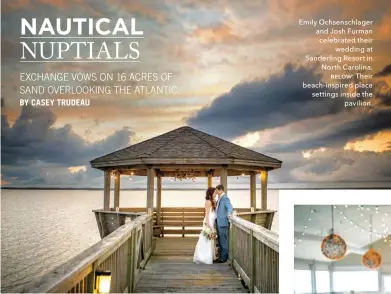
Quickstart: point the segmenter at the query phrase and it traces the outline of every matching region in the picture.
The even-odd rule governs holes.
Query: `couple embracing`
[[[231,215],[233,210],[230,200],[225,193],[223,184],[215,187],[217,188],[211,187],[206,190],[205,212],[205,216],[203,224],[203,228],[200,234],[196,247],[193,259],[195,263],[211,264],[216,263],[223,263],[227,261],[228,257],[228,230],[229,226],[228,215]],[[219,250],[219,258],[216,257],[216,238]]]

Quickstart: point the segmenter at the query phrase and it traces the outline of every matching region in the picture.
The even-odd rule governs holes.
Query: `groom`
[[[231,203],[224,190],[224,186],[220,184],[216,186],[218,197],[216,208],[216,224],[218,241],[219,249],[219,259],[214,262],[219,263],[223,263],[227,261],[228,257],[228,237],[227,239],[229,225],[228,216],[232,214],[233,209]]]

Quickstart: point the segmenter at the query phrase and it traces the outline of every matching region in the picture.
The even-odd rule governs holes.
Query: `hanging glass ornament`
[[[347,250],[347,246],[346,243],[343,238],[336,234],[332,233],[324,238],[321,245],[321,248],[323,255],[329,259],[334,260],[338,260],[342,259],[345,255]]]
[[[382,259],[382,258],[379,252],[372,248],[373,241],[372,238],[372,214],[371,217],[371,225],[370,244],[371,244],[370,248],[362,257],[362,263],[364,266],[365,267],[371,269],[376,269],[381,265]]]
[[[334,260],[339,260],[343,258],[345,256],[347,249],[346,243],[343,238],[336,234],[334,234],[334,210],[335,206],[331,206],[331,216],[332,226],[330,234],[324,238],[321,244],[321,250],[323,255],[329,259]]]
[[[376,269],[381,266],[382,261],[382,257],[379,252],[378,252],[374,249],[369,249],[362,257],[362,263],[364,266],[365,267],[371,269]]]

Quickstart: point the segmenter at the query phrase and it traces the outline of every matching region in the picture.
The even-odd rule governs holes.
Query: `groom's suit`
[[[230,201],[226,194],[223,194],[219,199],[217,203],[216,212],[216,225],[218,238],[219,250],[220,260],[227,261],[228,257],[228,237],[227,239],[229,225],[228,216],[230,214],[232,214],[233,209]]]

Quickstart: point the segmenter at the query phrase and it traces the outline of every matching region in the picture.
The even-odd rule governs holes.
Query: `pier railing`
[[[52,292],[69,293],[93,293],[96,288],[96,275],[103,273],[110,275],[111,279],[110,288],[110,293],[114,293],[133,292],[138,279],[141,273],[153,251],[152,237],[153,227],[153,219],[152,214],[144,214],[125,224],[89,248],[54,270],[24,286],[16,292],[24,293],[36,292],[43,293]]]
[[[261,226],[265,228],[270,230],[272,226],[274,216],[276,212],[277,211],[271,210],[258,210],[250,212],[246,211],[248,212],[243,211],[241,212],[236,209],[234,210],[238,213],[236,215],[241,218]]]
[[[98,209],[93,211],[95,215],[97,223],[101,238],[103,238],[115,231],[118,228],[123,225],[128,221],[132,221],[141,215],[145,214],[145,211],[138,213],[113,211],[109,210]]]
[[[201,230],[204,217],[205,208],[201,207],[162,207],[158,213],[156,207],[154,210],[154,236],[159,237],[163,237],[166,235],[178,235],[183,237],[191,235],[198,235]],[[122,218],[127,217],[145,212],[146,208],[119,208],[119,212],[111,211],[95,210],[100,231],[104,231],[107,225],[106,231],[110,231],[114,230],[116,225],[118,226],[123,224],[122,222],[118,222],[118,215],[123,215]],[[235,208],[239,216],[264,227],[270,229],[275,211],[268,210],[264,211],[258,210],[254,212],[250,212],[251,208]]]
[[[267,293],[279,293],[279,238],[277,234],[267,229],[243,219],[233,214],[230,218],[231,226],[229,236],[229,256],[232,267],[249,288],[250,292]]]

